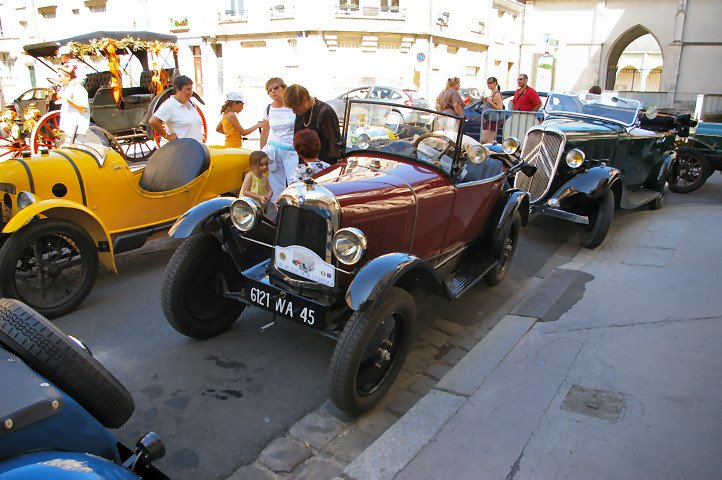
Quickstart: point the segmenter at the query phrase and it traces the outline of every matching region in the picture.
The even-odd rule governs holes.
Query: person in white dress
[[[269,183],[273,191],[272,203],[274,202],[286,186],[291,183],[290,175],[299,163],[299,158],[293,146],[294,124],[296,116],[291,109],[284,105],[284,93],[287,86],[281,78],[273,77],[266,82],[266,90],[272,101],[264,111],[260,145],[262,150],[269,156]]]

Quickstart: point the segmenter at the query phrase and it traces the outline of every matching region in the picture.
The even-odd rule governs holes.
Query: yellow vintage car
[[[95,283],[99,261],[109,270],[117,273],[113,255],[141,247],[146,241],[165,235],[175,220],[194,205],[238,189],[242,184],[242,174],[247,169],[250,150],[207,146],[190,139],[181,139],[168,143],[154,152],[145,165],[128,164],[112,135],[93,125],[91,132],[60,148],[6,160],[0,164],[0,194],[3,198],[0,243],[0,296],[19,299],[49,318],[57,317],[73,310],[86,298]]]

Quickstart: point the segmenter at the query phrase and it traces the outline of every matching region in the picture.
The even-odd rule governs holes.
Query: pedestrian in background
[[[257,122],[255,125],[247,129],[242,128],[237,116],[244,108],[244,98],[240,92],[229,92],[227,95],[227,100],[221,108],[221,119],[216,127],[216,131],[225,135],[225,147],[242,148],[242,137],[251,134],[254,130],[262,128],[262,121]]]
[[[537,92],[528,85],[528,76],[525,74],[519,74],[517,79],[518,87],[514,95],[511,106],[511,110],[526,111],[537,111],[541,108],[542,102]]]
[[[193,95],[193,83],[191,79],[183,74],[174,78],[173,83],[175,94],[164,101],[149,120],[150,127],[163,138],[170,141],[180,138],[192,138],[200,143],[204,142],[203,120],[191,99]]]
[[[284,102],[296,115],[294,126],[295,133],[307,128],[313,130],[318,134],[320,141],[320,152],[318,157],[321,161],[334,165],[340,156],[340,137],[339,123],[336,113],[329,105],[311,96],[306,88],[300,85],[295,84],[288,87],[284,94]]]
[[[454,114],[463,117],[464,115],[463,107],[464,103],[459,93],[460,83],[460,79],[457,77],[452,77],[447,80],[446,86],[438,98],[436,107],[439,112],[450,114]]]
[[[272,201],[274,202],[286,186],[290,183],[289,175],[299,163],[299,158],[293,147],[294,126],[296,118],[295,113],[285,105],[284,94],[287,86],[280,77],[272,77],[266,83],[266,91],[273,102],[264,109],[263,122],[260,143],[261,149],[269,156],[268,177],[273,193]]]
[[[589,92],[591,94],[600,95],[602,94],[602,90],[601,86],[597,85],[594,85],[590,87]]]
[[[495,110],[503,110],[502,96],[500,90],[496,77],[489,77],[487,80],[487,86],[492,91],[491,95],[482,98],[483,106],[482,113],[483,119],[481,143],[485,144],[493,142],[496,136],[496,133],[502,121],[502,112],[492,111]]]
[[[59,129],[63,132],[65,136],[60,143],[73,142],[77,135],[83,135],[87,133],[90,123],[89,99],[88,94],[81,82],[76,76],[75,68],[69,64],[60,66],[58,70],[60,77],[61,88],[58,91],[55,102],[61,105],[59,123]]]

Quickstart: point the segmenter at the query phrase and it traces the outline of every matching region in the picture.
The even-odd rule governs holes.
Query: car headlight
[[[519,148],[519,143],[517,139],[513,137],[508,137],[503,140],[502,145],[503,151],[508,154],[513,154],[517,152]]]
[[[573,149],[567,153],[566,158],[566,162],[569,167],[574,168],[581,166],[585,159],[585,153],[578,149]]]
[[[333,253],[340,262],[347,265],[352,265],[358,262],[366,252],[367,246],[367,240],[364,234],[359,229],[353,228],[344,228],[337,231],[333,239]]]
[[[230,211],[230,215],[233,225],[241,231],[246,232],[255,228],[262,218],[262,208],[256,201],[248,197],[240,197],[231,204]]]
[[[30,193],[26,191],[23,191],[18,194],[17,199],[17,205],[19,211],[37,202],[36,198]]]
[[[359,135],[357,139],[357,146],[361,149],[367,149],[369,148],[371,144],[371,140],[369,136],[370,135],[364,134]]]
[[[481,145],[473,145],[468,149],[467,153],[467,157],[469,162],[475,165],[479,165],[488,157],[488,153],[485,147]]]

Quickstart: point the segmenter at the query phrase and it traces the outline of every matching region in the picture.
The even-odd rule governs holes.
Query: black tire
[[[592,249],[598,247],[604,240],[610,228],[614,213],[614,195],[610,189],[595,207],[589,216],[590,223],[584,226],[580,236],[580,243],[582,247]]]
[[[115,377],[86,350],[42,316],[26,305],[16,299],[0,298],[0,344],[9,351],[20,358],[41,375],[75,400],[107,428],[119,428],[129,419],[135,408],[131,395]]]
[[[413,297],[403,289],[392,287],[384,297],[367,310],[355,312],[348,321],[335,348],[331,361],[328,384],[331,399],[338,408],[350,415],[359,415],[376,405],[390,387],[401,369],[409,350],[416,316],[416,307]]]
[[[486,274],[484,278],[486,285],[495,286],[501,283],[504,279],[509,269],[518,243],[518,239],[521,227],[521,218],[520,213],[516,212],[503,243],[499,250],[499,263]]]
[[[674,192],[681,193],[689,193],[701,187],[712,172],[709,162],[703,154],[696,149],[684,147],[677,148],[678,163],[677,168],[677,175],[671,179],[670,189]]]
[[[161,294],[162,308],[167,321],[179,332],[190,337],[202,339],[213,337],[227,330],[242,313],[246,305],[234,300],[223,296],[222,279],[223,274],[232,274],[233,264],[228,254],[222,250],[220,242],[210,234],[196,234],[186,239],[171,257],[163,279]]]
[[[0,250],[0,296],[15,298],[20,300],[48,318],[55,318],[74,310],[89,294],[96,280],[98,271],[98,253],[94,241],[82,228],[71,222],[61,219],[42,219],[34,221],[11,236]]]

